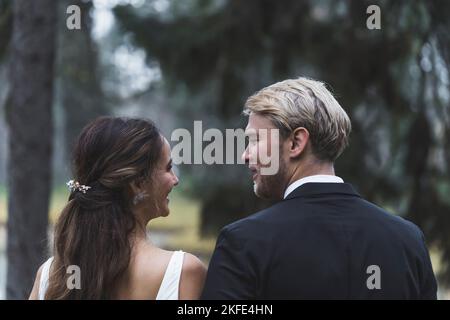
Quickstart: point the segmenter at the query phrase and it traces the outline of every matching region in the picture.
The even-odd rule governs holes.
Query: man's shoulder
[[[399,215],[393,213],[375,204],[364,199],[361,200],[369,213],[375,213],[373,217],[387,225],[389,225],[399,230],[399,231],[403,231],[417,235],[423,235],[420,229],[417,225],[403,217]]]
[[[231,234],[235,235],[240,234],[247,234],[255,230],[259,230],[264,229],[265,226],[270,227],[271,221],[274,219],[280,219],[279,214],[287,204],[281,201],[269,207],[256,212],[248,216],[233,222],[229,224],[222,228],[221,233],[226,234]]]
[[[318,215],[316,210],[310,210],[316,205],[305,202],[305,199],[298,198],[278,202],[273,205],[227,225],[221,231],[222,234],[243,237],[246,235],[254,235],[255,233],[270,232],[274,226],[278,226],[283,224],[282,220],[291,213],[295,214],[297,221],[301,221],[302,217],[311,218]],[[370,224],[372,229],[389,230],[397,232],[401,235],[408,235],[417,239],[422,238],[423,234],[419,227],[412,222],[398,215],[394,214],[379,206],[362,198],[354,198],[355,218],[359,217],[362,224]],[[352,223],[356,222],[352,217]],[[323,214],[319,219],[323,219]]]

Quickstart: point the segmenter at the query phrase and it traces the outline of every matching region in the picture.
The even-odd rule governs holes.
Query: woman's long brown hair
[[[113,299],[117,297],[117,285],[125,276],[131,257],[131,237],[137,223],[131,210],[132,196],[129,187],[131,182],[140,182],[151,177],[154,168],[159,160],[163,145],[162,137],[159,131],[153,123],[145,120],[110,117],[101,117],[88,124],[82,131],[74,147],[73,158],[74,180],[91,187],[87,192],[73,191],[55,226],[54,245],[54,258],[49,279],[49,284],[45,297],[47,299]],[[81,289],[68,289],[67,281],[71,275],[67,273],[67,268],[73,264],[80,268]]]

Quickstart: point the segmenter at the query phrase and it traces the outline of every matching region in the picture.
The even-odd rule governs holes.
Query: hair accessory
[[[82,192],[83,194],[87,193],[85,192],[91,188],[90,186],[82,185],[77,181],[71,180],[66,183],[66,184],[71,192],[78,191]]]

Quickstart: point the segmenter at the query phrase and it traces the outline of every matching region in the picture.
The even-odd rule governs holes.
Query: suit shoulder
[[[404,235],[408,235],[413,237],[417,239],[423,239],[423,234],[421,230],[417,225],[403,217],[392,213],[380,207],[375,204],[363,199],[364,205],[371,209],[369,210],[378,213],[374,217],[382,222],[383,225],[388,226],[392,229]]]
[[[250,232],[255,229],[260,230],[262,227],[270,225],[270,220],[274,217],[276,217],[279,212],[282,205],[282,201],[269,207],[256,212],[248,216],[233,222],[229,224],[222,228],[221,233],[226,234],[238,234],[243,233]]]

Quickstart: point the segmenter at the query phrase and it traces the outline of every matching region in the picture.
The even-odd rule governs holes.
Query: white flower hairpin
[[[71,192],[78,191],[82,192],[84,194],[91,188],[90,186],[82,185],[77,181],[71,180],[66,183],[69,188],[69,189]]]

